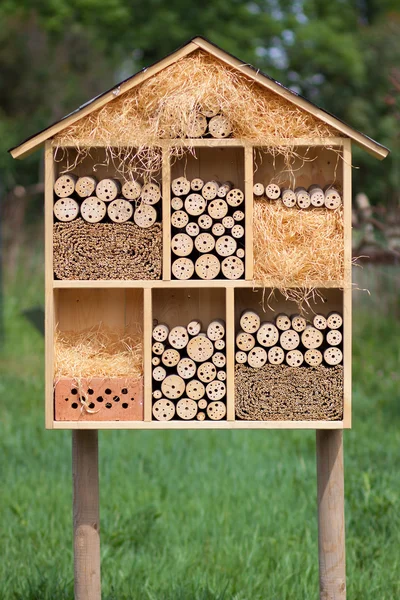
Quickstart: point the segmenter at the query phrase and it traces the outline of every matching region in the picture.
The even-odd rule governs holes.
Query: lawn
[[[318,597],[318,567],[316,513],[315,438],[314,432],[256,431],[140,432],[100,432],[101,541],[103,596],[104,600],[304,600]],[[45,430],[43,404],[43,338],[21,315],[21,309],[42,303],[41,257],[34,252],[7,288],[5,315],[6,338],[2,353],[0,458],[2,483],[0,499],[0,598],[6,600],[61,600],[73,598],[73,579],[71,485],[71,433]],[[364,306],[355,312],[354,375],[354,429],[345,433],[345,456],[348,598],[355,600],[392,600],[400,597],[399,519],[400,377],[400,323],[389,311],[381,315]]]

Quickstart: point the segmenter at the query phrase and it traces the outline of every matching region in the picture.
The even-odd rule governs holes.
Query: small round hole
[[[92,401],[89,405],[90,410],[91,409],[95,408],[95,405]]]
[[[103,402],[103,398],[104,397],[100,396],[96,398],[97,402],[101,402],[99,403]]]
[[[75,395],[77,394],[77,389],[75,388],[74,387],[71,391],[72,394]]]
[[[123,403],[122,406],[124,409],[128,408],[128,404],[127,403]]]
[[[119,402],[120,401],[120,397],[118,396],[114,396],[113,399],[115,402]]]
[[[121,391],[121,393],[125,395],[125,394],[129,393],[128,392],[127,388],[123,388]]]
[[[106,395],[107,394],[111,394],[111,389],[107,388],[105,390]]]
[[[110,409],[112,406],[113,405],[109,402],[107,402],[105,406],[106,406],[106,408]]]
[[[73,403],[72,403],[71,407],[74,409],[78,408],[78,404],[75,402]]]

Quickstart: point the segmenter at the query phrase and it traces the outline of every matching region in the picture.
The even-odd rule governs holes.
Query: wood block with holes
[[[68,378],[62,378],[55,383],[54,390],[55,421],[108,421],[112,420],[119,421],[143,421],[144,416],[143,395],[143,380],[136,381],[128,378],[94,378],[78,380]]]

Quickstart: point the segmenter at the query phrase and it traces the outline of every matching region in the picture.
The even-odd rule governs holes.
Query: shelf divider
[[[235,350],[235,301],[234,288],[226,287],[226,360],[227,382],[227,421],[235,421],[235,397],[234,372]]]
[[[170,156],[170,151],[168,146],[162,147],[162,235],[163,245],[162,254],[163,258],[162,267],[162,274],[163,280],[170,281],[171,277],[171,218],[171,179]]]
[[[152,343],[152,292],[151,288],[144,288],[143,295],[143,300],[144,304],[143,309],[143,360],[144,382],[144,421],[148,422],[152,420]]]
[[[253,146],[246,146],[244,149],[244,163],[245,197],[245,280],[253,280]]]

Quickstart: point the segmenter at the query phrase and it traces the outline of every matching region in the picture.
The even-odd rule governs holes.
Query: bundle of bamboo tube
[[[92,176],[83,176],[79,177],[71,173],[66,173],[57,178],[54,184],[54,191],[57,199],[54,204],[54,214],[57,220],[64,222],[72,221],[80,215],[87,223],[98,223],[105,220],[121,224],[132,220],[139,228],[148,228],[160,221],[161,213],[160,207],[161,193],[160,186],[156,183],[147,183],[143,185],[138,181],[133,179],[122,183],[118,179],[104,178],[98,181]]]
[[[291,208],[297,207],[301,209],[316,208],[326,208],[333,211],[342,205],[342,199],[340,191],[333,184],[323,187],[317,184],[310,185],[307,189],[304,187],[297,187],[293,189],[286,187],[281,187],[272,182],[265,186],[259,182],[254,184],[253,189],[254,196],[258,198],[264,198],[271,201],[275,201],[280,200],[286,207]]]
[[[174,278],[183,280],[195,277],[205,280],[210,280],[220,277],[232,280],[244,277],[245,234],[244,223],[244,193],[230,182],[203,181],[200,177],[190,181],[183,176],[173,180],[171,187],[172,194],[171,205],[171,230],[172,274]]]
[[[226,382],[225,324],[223,320],[211,321],[204,332],[200,320],[193,320],[185,326],[176,326],[171,328],[165,323],[156,323],[153,328],[152,339],[153,418],[161,421],[174,419],[191,420],[220,420],[226,418]]]
[[[277,315],[274,321],[261,322],[260,316],[254,310],[244,310],[240,318],[240,328],[236,335],[236,347],[235,362],[257,369],[261,368],[266,364],[276,365],[285,364],[291,367],[298,367],[302,366],[315,367],[322,365],[330,367],[339,365],[343,363],[342,342],[342,335],[343,317],[337,312],[333,312],[328,315],[316,314],[312,321],[307,321],[302,315],[291,315],[281,314]]]
[[[280,421],[284,420],[293,421],[334,421],[343,419],[343,366],[339,365],[328,368],[322,365],[308,370],[306,374],[301,368],[294,369],[282,364],[278,365],[268,364],[259,369],[250,369],[240,364],[235,366],[235,411],[237,419],[250,420]]]
[[[187,138],[213,137],[222,139],[229,137],[232,133],[232,126],[230,120],[225,115],[221,114],[218,107],[213,107],[198,111],[193,111],[192,115],[186,127],[185,132]]]

